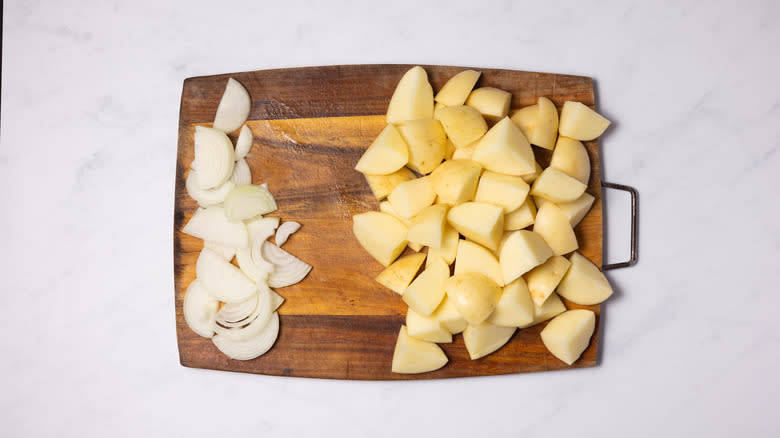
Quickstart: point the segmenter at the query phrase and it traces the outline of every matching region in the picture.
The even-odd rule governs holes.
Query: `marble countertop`
[[[9,2],[4,5],[0,142],[0,304],[5,314],[0,321],[0,435],[9,436],[389,436],[559,436],[576,433],[605,436],[776,436],[780,423],[780,330],[775,320],[780,304],[780,197],[780,80],[780,7],[771,1],[705,6],[700,2],[603,2],[597,7],[578,2],[495,2],[491,8],[475,8],[473,2],[351,4],[289,1],[263,5],[259,2]],[[269,68],[352,63],[416,63],[482,66],[586,75],[596,79],[599,109],[616,123],[602,139],[604,180],[634,185],[640,193],[639,264],[607,273],[618,292],[605,307],[601,361],[596,367],[571,371],[419,382],[352,382],[284,378],[190,369],[179,366],[174,327],[171,229],[179,101],[183,79],[194,76]],[[622,193],[608,193],[607,256],[612,262],[627,256],[627,203]]]

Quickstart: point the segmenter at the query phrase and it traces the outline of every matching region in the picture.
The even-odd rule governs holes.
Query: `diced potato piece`
[[[530,187],[521,177],[501,174],[490,171],[485,171],[480,178],[474,200],[478,202],[484,202],[503,207],[505,213],[513,211],[522,205],[529,193]]]
[[[563,297],[577,304],[586,305],[591,305],[598,304],[604,301],[612,295],[613,291],[607,279],[597,266],[578,252],[575,252],[570,256],[571,266],[566,274],[558,286],[557,291]]]
[[[466,237],[492,250],[496,250],[503,233],[503,208],[490,204],[474,202],[465,202],[451,208],[447,216],[448,222],[460,233]]]
[[[543,170],[537,161],[535,165],[535,169],[533,173],[525,174],[526,175],[521,175],[521,177],[526,183],[530,184],[534,182],[536,180]]]
[[[398,184],[388,196],[388,200],[396,212],[401,216],[406,218],[410,218],[416,215],[426,207],[430,206],[434,202],[436,195],[428,177],[423,177]]]
[[[529,324],[522,326],[517,327],[519,328],[525,328],[533,326],[546,321],[567,310],[560,297],[554,292],[545,302],[541,307],[534,306],[534,320]]]
[[[502,239],[499,251],[499,261],[502,272],[502,276],[505,282],[511,282],[530,270],[535,267],[545,262],[553,253],[547,243],[543,240],[542,236],[534,232],[526,230],[511,231]]]
[[[493,324],[510,327],[520,327],[532,323],[534,318],[534,306],[525,281],[522,277],[506,285],[493,313],[489,317],[487,321]]]
[[[423,262],[426,258],[426,254],[420,253],[418,254],[413,254],[400,258],[394,262],[376,277],[376,281],[391,290],[402,295],[414,278],[419,270]]]
[[[445,296],[442,302],[432,315],[432,317],[436,318],[451,334],[457,334],[462,332],[467,325],[465,318],[460,313],[455,305],[454,300],[445,294]]]
[[[426,265],[430,264],[434,260],[440,258],[446,262],[450,266],[455,260],[457,252],[459,239],[459,234],[453,227],[448,224],[445,224],[441,247],[429,247],[428,252],[428,257]]]
[[[454,271],[455,275],[463,273],[472,272],[480,273],[488,277],[500,286],[504,285],[500,266],[498,261],[490,251],[476,243],[465,240],[460,240],[458,245]]]
[[[540,334],[543,342],[546,347],[553,355],[570,366],[578,359],[588,346],[595,329],[595,314],[592,310],[580,309],[573,309],[565,312],[557,316],[547,324]]]
[[[539,110],[537,104],[529,106],[510,112],[510,118],[515,123],[529,142],[533,134]]]
[[[396,172],[386,175],[364,175],[371,190],[377,200],[381,200],[387,197],[387,196],[396,186],[402,182],[408,181],[416,178],[415,174],[406,167],[403,167]]]
[[[482,73],[472,70],[465,70],[458,73],[451,78],[444,84],[435,97],[435,101],[450,106],[461,105],[465,102]]]
[[[448,359],[440,347],[434,343],[420,340],[409,336],[408,331],[406,326],[402,326],[399,332],[394,352],[392,363],[392,372],[406,374],[412,374],[433,371],[442,367],[448,362]]]
[[[444,286],[449,276],[450,271],[448,266],[440,259],[438,259],[431,264],[421,273],[417,277],[409,286],[403,294],[403,300],[416,312],[429,317],[439,305],[443,298],[445,293]]]
[[[474,151],[478,145],[479,141],[476,141],[464,147],[456,149],[452,156],[453,161],[454,160],[458,159],[463,160],[471,160],[473,155]]]
[[[441,247],[443,240],[444,230],[446,223],[446,218],[448,207],[446,204],[436,204],[425,208],[411,220],[411,224],[408,230],[407,241],[432,247]]]
[[[492,280],[483,274],[469,272],[455,275],[446,280],[445,285],[445,289],[447,296],[451,298],[459,312],[470,325],[477,325],[483,322],[493,312],[502,292],[501,288]]]
[[[435,102],[434,105],[434,119],[435,117],[436,111],[447,106],[447,105],[444,104],[440,102]]]
[[[587,141],[595,139],[603,133],[609,125],[610,121],[580,102],[568,101],[564,103],[561,111],[559,125],[559,131],[560,135],[583,141]]]
[[[534,130],[529,140],[530,143],[543,148],[551,150],[554,148],[558,131],[558,113],[554,103],[545,97],[539,97],[537,103],[538,109],[538,113]]]
[[[505,214],[504,221],[504,230],[517,230],[528,227],[534,223],[537,210],[532,198],[528,196],[523,204],[515,210]]]
[[[403,121],[429,118],[433,118],[433,90],[428,80],[426,71],[421,67],[416,66],[407,71],[398,83],[389,104],[387,114],[387,123],[394,123]]]
[[[486,321],[477,325],[469,324],[463,332],[464,343],[471,359],[474,360],[485,356],[497,350],[506,344],[510,339],[516,330],[516,327],[506,327],[492,324]]]
[[[489,87],[482,87],[473,90],[468,97],[465,104],[478,110],[487,120],[495,122],[504,118],[507,116],[511,102],[511,93],[497,88]]]
[[[452,342],[452,335],[435,317],[421,315],[410,308],[407,310],[406,323],[408,335],[424,341],[440,343],[448,343]]]
[[[525,274],[525,279],[533,302],[537,307],[541,307],[558,285],[571,264],[567,259],[561,256],[554,256],[549,258],[546,262],[538,266]]]
[[[480,174],[482,170],[479,164],[471,160],[452,159],[445,162],[440,165],[430,174],[429,178],[434,191],[438,196],[438,202],[454,205],[472,200],[475,194],[479,179]]]
[[[548,202],[543,205],[538,209],[533,229],[533,231],[539,234],[549,246],[555,255],[563,255],[575,250],[578,248],[578,243],[574,232],[568,219],[562,211],[556,204]]]
[[[439,109],[435,114],[435,118],[440,121],[449,139],[452,141],[456,148],[461,148],[466,146],[482,137],[488,130],[487,124],[480,112],[469,106],[459,105],[461,106],[449,106]]]
[[[496,172],[511,175],[520,176],[535,172],[535,157],[530,145],[519,129],[508,118],[504,118],[491,128],[479,141],[472,155],[472,159],[481,164],[484,168]]]
[[[558,205],[567,217],[572,227],[576,227],[589,212],[595,200],[593,196],[586,192],[581,197],[576,200],[559,204]]]
[[[440,164],[444,158],[446,153],[446,134],[441,124],[438,120],[431,118],[426,119],[421,119],[405,121],[398,125],[401,134],[408,146],[409,153],[407,167],[422,174],[428,174]]]
[[[556,203],[566,202],[575,200],[583,194],[587,186],[578,180],[554,168],[547,167],[539,176],[533,184],[530,193],[534,196],[541,197]]]
[[[395,217],[401,221],[407,228],[411,226],[412,220],[409,218],[405,218],[399,215],[392,206],[389,201],[384,201],[379,203],[379,211],[385,213],[389,214]],[[409,248],[418,253],[422,248],[424,246],[413,242],[406,242]]]
[[[560,136],[557,141],[555,148],[550,161],[550,167],[558,170],[574,178],[587,185],[589,181],[591,168],[588,153],[585,147],[580,141],[566,137]]]
[[[409,158],[409,148],[398,130],[394,125],[388,124],[367,149],[356,164],[355,169],[363,174],[376,175],[387,175],[397,171],[406,165]]]
[[[407,227],[396,218],[388,214],[379,212],[370,211],[353,216],[353,231],[358,241],[365,250],[381,264],[386,267],[396,259],[406,246]]]

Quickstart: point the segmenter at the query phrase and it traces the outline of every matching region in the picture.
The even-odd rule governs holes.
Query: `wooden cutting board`
[[[391,361],[398,331],[404,321],[407,306],[398,295],[372,280],[384,268],[364,251],[353,237],[351,215],[379,208],[362,175],[353,169],[357,160],[385,125],[384,114],[397,82],[412,65],[349,65],[256,71],[185,79],[180,112],[174,215],[174,258],[176,327],[181,365],[192,367],[285,376],[364,380],[421,379],[502,374],[570,368],[547,351],[538,336],[544,324],[517,331],[509,343],[497,352],[478,360],[471,361],[459,334],[451,344],[441,344],[450,362],[438,371],[414,375],[391,374]],[[278,341],[268,353],[251,361],[235,361],[221,354],[210,340],[198,336],[187,327],[182,312],[183,297],[189,283],[195,278],[195,263],[203,242],[180,231],[198,206],[186,193],[185,179],[193,157],[193,133],[196,125],[210,126],[228,77],[234,77],[246,87],[253,100],[248,123],[255,135],[249,163],[255,185],[266,181],[280,208],[271,215],[300,222],[303,226],[285,245],[285,249],[313,266],[313,270],[300,284],[276,290],[287,300],[279,310],[281,325]],[[568,99],[594,106],[592,79],[578,76],[476,68],[483,73],[477,86],[493,86],[512,92],[512,108],[534,104],[539,96],[547,96],[559,107]],[[587,191],[597,198],[594,206],[576,230],[582,253],[600,267],[602,263],[602,217],[598,143],[586,142],[593,170]],[[434,90],[438,90],[451,76],[468,67],[424,66]],[[573,367],[584,367],[596,365],[599,334],[598,324],[590,345]],[[544,167],[549,161],[549,152],[534,147],[537,158]],[[565,302],[568,308],[587,307],[599,314],[599,306],[578,306]]]

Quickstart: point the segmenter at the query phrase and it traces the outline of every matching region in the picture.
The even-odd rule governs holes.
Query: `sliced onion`
[[[236,185],[240,185],[251,184],[252,180],[251,170],[245,159],[241,159],[236,162],[233,171],[229,181]]]
[[[242,84],[232,78],[229,78],[224,92],[218,106],[213,124],[213,128],[229,133],[238,129],[248,118],[251,107],[251,100],[249,94]]]
[[[247,226],[242,222],[233,222],[229,221],[223,208],[218,206],[211,206],[204,209],[198,209],[182,229],[182,232],[207,241],[213,241],[238,248],[244,248],[249,246],[249,240]]]
[[[236,253],[236,248],[231,246],[216,242],[212,241],[204,241],[204,248],[207,248],[213,251],[217,254],[221,256],[224,260],[228,261],[228,262],[232,260]]]
[[[231,190],[235,187],[236,183],[230,180],[223,183],[215,189],[204,189],[198,186],[196,171],[191,169],[186,180],[186,189],[191,198],[197,201],[202,206],[214,205],[223,202]]]
[[[276,270],[276,266],[264,258],[262,253],[262,249],[263,245],[266,241],[267,237],[270,237],[273,233],[268,236],[264,238],[261,234],[258,239],[254,240],[252,245],[251,252],[252,261],[259,267],[269,273],[269,277]],[[266,283],[268,280],[266,278]]]
[[[216,334],[232,340],[240,341],[249,339],[256,336],[268,323],[273,313],[274,313],[272,296],[268,287],[260,284],[257,296],[258,302],[257,306],[253,313],[253,315],[237,327],[222,327],[218,324],[215,328]]]
[[[259,265],[254,262],[251,249],[247,248],[241,248],[236,251],[236,258],[241,271],[249,278],[256,282],[266,282],[270,273],[273,269],[273,265],[267,264]]]
[[[290,222],[285,222],[277,229],[275,239],[276,245],[281,247],[288,239],[290,235],[294,233],[301,228],[301,224],[294,221],[288,221]]]
[[[247,324],[257,316],[255,312],[258,308],[259,298],[259,294],[257,293],[247,300],[237,303],[226,304],[216,313],[216,321],[221,325],[227,327],[240,327]]]
[[[274,235],[276,229],[279,225],[281,219],[277,217],[266,217],[258,216],[258,217],[246,220],[245,222],[248,233],[248,235],[250,246],[257,240],[265,240]]]
[[[212,250],[205,248],[201,250],[196,265],[196,271],[197,277],[212,296],[217,299],[226,303],[234,303],[244,301],[256,293],[258,286],[250,279],[241,272],[237,267],[226,261]]]
[[[268,190],[260,186],[247,184],[237,186],[233,188],[224,201],[224,206],[227,217],[234,221],[242,220],[269,213],[277,209],[276,203],[273,197]]]
[[[197,334],[203,337],[210,338],[214,335],[216,326],[216,315],[219,302],[211,296],[198,279],[194,279],[190,284],[186,292],[183,303],[183,312],[187,325]]]
[[[262,243],[261,252],[263,259],[273,264],[275,269],[269,276],[268,281],[268,285],[272,287],[283,287],[295,284],[302,280],[311,271],[312,267],[294,256],[275,245],[266,241]]]
[[[258,357],[266,353],[274,344],[278,336],[279,330],[279,319],[278,314],[274,312],[269,323],[264,328],[256,337],[243,341],[237,341],[231,340],[219,335],[213,336],[212,341],[219,350],[229,357],[236,360],[250,360]]]
[[[239,160],[243,158],[247,155],[251,148],[253,143],[253,134],[251,130],[248,125],[243,125],[241,129],[240,133],[236,142],[235,151],[235,159]]]
[[[194,138],[194,145],[195,157],[191,168],[197,172],[197,185],[204,189],[211,189],[217,187],[229,179],[234,167],[234,152],[232,143],[225,133],[218,130],[202,126],[197,126]]]
[[[278,310],[279,307],[283,304],[285,300],[282,296],[275,292],[275,291],[271,290],[272,302],[272,307],[274,311]]]

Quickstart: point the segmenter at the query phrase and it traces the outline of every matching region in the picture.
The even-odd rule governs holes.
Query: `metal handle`
[[[605,188],[615,189],[629,192],[631,199],[631,238],[630,259],[627,261],[603,265],[602,270],[607,270],[628,267],[635,265],[637,261],[637,199],[638,195],[636,190],[634,188],[624,185],[606,182],[602,182],[602,187]]]

